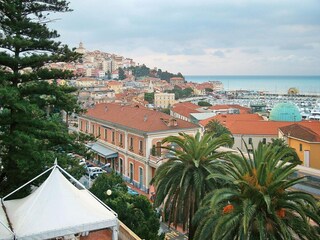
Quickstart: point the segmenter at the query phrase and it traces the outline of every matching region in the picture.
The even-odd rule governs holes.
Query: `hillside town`
[[[205,68],[222,70],[230,57],[235,49],[205,48],[199,35],[199,42],[187,41],[188,48],[183,47],[183,41],[178,41],[156,61],[143,61],[174,69],[187,69],[171,56],[180,56],[183,63],[196,68],[199,75],[189,76],[138,63],[134,59],[100,50],[88,51],[82,41],[74,50],[61,43],[58,31],[50,29],[47,25],[56,21],[48,16],[53,13],[72,12],[67,1],[16,1],[2,0],[0,4],[0,226],[0,240],[26,240],[33,239],[66,240],[162,240],[242,239],[247,240],[282,239],[320,239],[320,95],[315,91],[299,91],[298,87],[292,86],[291,76],[253,76],[248,84],[285,80],[286,93],[271,92],[269,88],[243,88],[244,76],[234,75],[225,82],[220,75],[205,75]],[[252,68],[259,67],[255,63],[265,62],[258,58],[239,62],[245,55],[261,53],[254,49],[240,49],[233,57],[239,69],[248,64]],[[116,37],[116,44],[137,47],[126,30],[125,37]],[[315,83],[318,77],[302,76],[295,80]],[[269,61],[294,60],[295,55],[283,58],[269,57]],[[128,27],[131,23],[122,12],[121,25]],[[68,34],[78,41],[77,30],[71,30]],[[109,47],[112,35],[108,33],[108,39],[104,38],[104,45]],[[147,34],[153,36],[156,26],[151,23],[152,31]],[[150,50],[138,47],[139,54]],[[153,45],[162,44],[151,37]],[[96,23],[94,30],[104,30]],[[169,34],[160,33],[157,39]],[[134,16],[141,14],[134,8]],[[198,64],[205,66],[201,72]],[[169,18],[170,26],[175,17]],[[179,64],[172,68],[168,64]],[[146,13],[139,21],[146,19]],[[88,27],[81,26],[82,31]]]

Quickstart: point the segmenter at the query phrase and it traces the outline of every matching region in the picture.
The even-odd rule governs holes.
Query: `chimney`
[[[172,118],[170,118],[168,124],[168,126],[177,126],[178,124],[176,119]]]
[[[147,114],[145,114],[144,117],[144,122],[146,122],[148,118]]]

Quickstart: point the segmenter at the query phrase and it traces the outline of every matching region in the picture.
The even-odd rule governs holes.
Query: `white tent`
[[[107,228],[112,228],[113,232],[113,239],[118,239],[118,222],[117,215],[109,208],[83,187],[83,189],[79,189],[72,184],[60,171],[66,172],[56,165],[53,169],[49,176],[43,184],[27,197],[20,199],[3,201],[9,219],[12,225],[15,236],[18,240],[31,239],[46,239],[89,231]]]
[[[9,227],[9,225],[4,211],[3,210],[2,206],[0,206],[0,240],[10,240],[14,238],[14,236]]]

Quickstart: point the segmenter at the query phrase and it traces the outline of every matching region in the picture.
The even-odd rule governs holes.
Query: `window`
[[[130,142],[129,147],[130,145],[130,150],[133,150],[133,139],[134,138],[130,137]]]
[[[142,189],[143,185],[143,170],[140,166],[139,168],[139,188]]]
[[[86,126],[85,131],[88,132],[89,124],[86,120]]]
[[[139,143],[139,152],[142,153],[143,153],[143,141],[140,140]]]
[[[115,139],[115,133],[116,132],[112,131],[112,143],[114,143]]]
[[[262,141],[263,144],[266,144],[266,138],[263,138]]]
[[[252,144],[252,138],[249,138],[248,141],[249,144]]]
[[[104,132],[104,138],[107,142],[107,129],[105,127]]]
[[[83,131],[83,123],[84,122],[80,121],[80,130]]]
[[[123,160],[124,159],[120,158],[120,164],[119,169],[120,167],[119,171],[120,169],[120,174],[123,175]]]
[[[133,173],[134,175],[133,171],[134,167],[133,169],[133,163],[130,163],[130,174],[129,172],[130,176],[129,174],[130,180],[130,182],[133,183]]]
[[[122,138],[122,134],[120,132],[119,137],[119,145],[122,146],[123,139]]]
[[[303,149],[302,144],[299,144],[299,150],[302,151]]]
[[[91,133],[95,136],[95,127],[93,123],[92,125],[92,129]]]
[[[101,132],[100,133],[101,129],[100,131],[100,125],[98,128],[98,136],[100,136]]]
[[[157,145],[156,150],[157,150],[156,154],[157,156],[161,156],[161,142],[157,142]]]

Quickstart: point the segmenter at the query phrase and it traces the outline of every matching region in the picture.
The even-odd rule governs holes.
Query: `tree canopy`
[[[290,239],[319,239],[319,232],[320,218],[317,213],[319,209],[313,196],[301,191],[292,190],[293,186],[303,181],[303,178],[292,177],[298,162],[292,163],[290,157],[286,157],[290,149],[284,148],[278,151],[274,151],[273,146],[264,144],[260,142],[257,148],[253,151],[253,155],[230,155],[229,161],[225,165],[225,173],[215,173],[210,175],[209,179],[220,179],[227,183],[226,187],[218,189],[207,195],[202,204],[194,219],[194,223],[197,227],[196,234],[196,239],[249,239],[247,240],[281,239],[285,240]]]
[[[47,25],[51,21],[49,17],[52,12],[70,12],[67,1],[50,0],[31,1],[23,0],[5,0],[0,2],[0,109],[0,140],[1,144],[0,155],[0,191],[1,195],[9,192],[26,182],[52,164],[57,156],[60,165],[79,168],[78,163],[65,155],[66,151],[71,149],[73,145],[79,143],[79,136],[69,134],[66,124],[62,122],[61,111],[67,112],[80,111],[76,98],[72,93],[76,89],[66,86],[59,86],[55,80],[72,78],[72,72],[54,69],[51,70],[45,67],[47,63],[62,62],[69,62],[75,60],[80,56],[65,45],[55,40],[60,35],[54,30],[50,30]]]
[[[193,215],[197,210],[204,195],[219,185],[215,180],[206,178],[213,172],[219,172],[223,170],[218,160],[227,154],[226,152],[219,152],[215,151],[220,147],[230,143],[231,139],[226,135],[221,136],[218,138],[213,138],[211,134],[205,134],[202,138],[199,132],[194,136],[190,136],[184,133],[180,133],[180,136],[170,136],[162,140],[162,144],[169,143],[169,145],[163,147],[172,153],[168,161],[159,166],[152,181],[156,189],[155,206],[163,205],[165,216],[169,223],[173,223],[176,227],[178,223],[183,223],[183,228],[189,227],[189,239],[193,239],[194,229],[192,224]]]
[[[205,127],[205,132],[210,133],[211,133],[216,137],[220,136],[224,134],[226,134],[230,136],[232,136],[232,134],[228,128],[227,128],[223,125],[217,120],[213,119],[215,120],[211,120]],[[233,144],[233,143],[229,146],[231,147]]]
[[[121,176],[113,172],[110,174],[101,174],[95,181],[93,185],[90,190],[94,194],[101,200],[103,201],[110,207],[118,214],[118,218],[139,236],[143,239],[149,239],[151,240],[164,239],[157,235],[160,227],[159,219],[147,197],[141,195],[137,196],[132,196],[127,193],[127,187],[123,180]],[[107,194],[109,189],[109,195]]]

